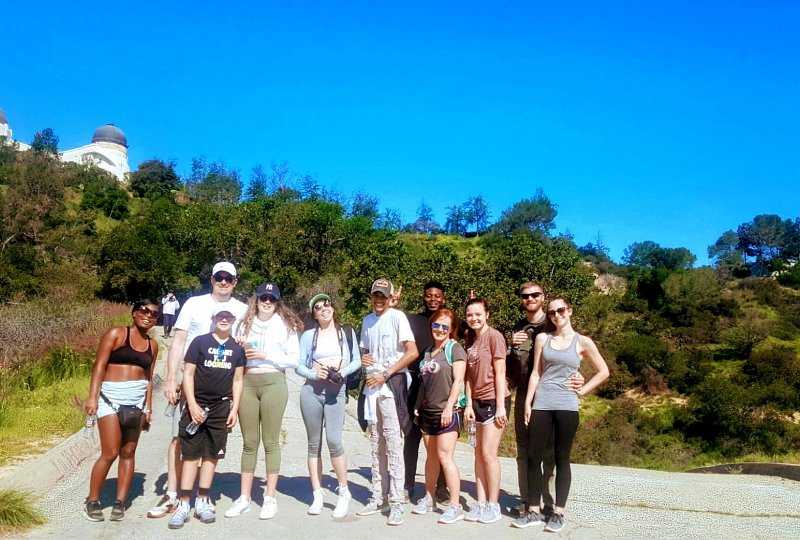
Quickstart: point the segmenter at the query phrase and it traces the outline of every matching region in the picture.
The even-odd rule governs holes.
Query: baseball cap
[[[235,318],[236,316],[231,310],[227,303],[223,303],[216,306],[212,309],[212,318],[216,318],[220,314],[225,313],[230,315]]]
[[[216,263],[213,267],[211,274],[213,275],[221,271],[229,273],[232,276],[237,276],[236,270],[233,264],[227,261],[221,261]]]
[[[281,293],[280,289],[277,284],[267,282],[262,284],[258,286],[255,292],[256,296],[269,295],[273,296],[277,300],[281,300]]]
[[[328,294],[324,293],[318,293],[311,298],[308,303],[309,311],[313,311],[314,306],[319,302],[326,300],[332,302],[331,298]]]
[[[371,290],[371,294],[374,293],[379,292],[388,298],[390,297],[393,291],[393,286],[391,282],[387,279],[383,278],[379,278],[372,283]]]

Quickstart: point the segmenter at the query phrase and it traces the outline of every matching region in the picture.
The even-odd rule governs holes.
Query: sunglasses
[[[331,306],[331,302],[326,300],[327,301],[320,302],[314,305],[314,311],[320,311],[325,308]]]
[[[236,316],[232,314],[218,314],[215,316],[215,320],[220,321],[226,321],[231,322],[236,320]]]
[[[535,299],[545,295],[544,294],[543,292],[534,292],[532,293],[521,293],[520,292],[519,297],[524,300],[531,299]]]
[[[550,310],[547,311],[547,315],[550,317],[554,317],[557,312],[560,316],[564,316],[569,308],[567,306],[563,306],[556,309]]]
[[[450,326],[446,324],[439,323],[433,322],[435,323],[431,323],[431,326],[432,330],[436,331],[437,330],[446,332],[450,330]]]
[[[153,318],[157,318],[159,314],[159,310],[152,310],[146,307],[141,307],[137,309],[138,312],[147,317]]]
[[[272,295],[267,294],[259,296],[259,301],[267,303],[273,303],[277,302],[277,299]]]
[[[232,284],[236,281],[236,277],[224,272],[218,272],[212,276],[215,281],[219,283],[225,283]]]

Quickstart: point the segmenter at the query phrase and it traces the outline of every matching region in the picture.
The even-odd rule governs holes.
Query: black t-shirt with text
[[[506,366],[506,372],[508,381],[511,386],[515,388],[527,388],[528,383],[533,367],[533,345],[538,334],[546,330],[547,322],[546,318],[537,324],[529,322],[527,318],[523,318],[514,325],[512,332],[525,331],[528,336],[526,340],[518,346],[509,349]]]
[[[226,397],[231,399],[232,393],[233,380],[236,368],[245,366],[246,360],[244,349],[231,338],[220,344],[212,333],[197,336],[190,344],[185,357],[185,362],[194,364],[196,368],[194,379],[194,390],[195,400],[202,406],[214,403]]]

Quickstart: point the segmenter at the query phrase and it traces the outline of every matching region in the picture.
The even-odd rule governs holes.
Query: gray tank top
[[[579,400],[577,394],[570,388],[568,383],[570,376],[580,368],[581,359],[577,352],[577,342],[580,334],[576,333],[570,344],[565,350],[554,349],[551,345],[551,336],[548,336],[542,352],[543,372],[535,392],[533,410],[556,410],[579,411]]]

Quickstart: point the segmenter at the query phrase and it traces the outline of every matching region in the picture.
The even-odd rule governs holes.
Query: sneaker
[[[544,530],[550,532],[557,532],[561,531],[564,526],[564,519],[563,515],[557,513],[553,513],[547,521]]]
[[[261,519],[270,519],[274,518],[277,513],[277,502],[276,498],[265,495],[263,505],[259,517]]]
[[[347,487],[340,487],[339,490],[337,503],[332,513],[332,519],[340,519],[346,517],[349,511],[349,506],[352,496]]]
[[[161,518],[173,512],[176,508],[178,504],[177,499],[174,499],[165,494],[160,499],[156,506],[152,507],[147,513],[147,518]]]
[[[100,502],[96,500],[94,501],[90,501],[86,500],[84,507],[84,512],[85,516],[89,521],[98,522],[104,521],[104,514],[103,514]]]
[[[536,511],[531,511],[513,521],[511,525],[516,528],[526,528],[531,526],[543,524],[546,521],[543,515]]]
[[[180,501],[177,505],[175,510],[169,520],[168,525],[168,529],[179,529],[183,527],[186,522],[190,519],[190,514],[191,510],[188,501]]]
[[[484,507],[486,503],[475,503],[471,508],[469,512],[465,515],[464,520],[471,522],[475,522],[479,521],[483,511],[483,507]]]
[[[554,514],[554,507],[550,505],[547,505],[542,508],[540,513],[541,513],[543,518],[545,521],[551,516]]]
[[[216,515],[214,506],[209,499],[198,497],[195,502],[195,517],[203,523],[209,524],[216,522]]]
[[[459,504],[457,505],[449,505],[441,517],[439,518],[438,523],[445,524],[450,524],[465,518],[461,505]]]
[[[231,507],[224,513],[224,517],[229,518],[236,517],[251,510],[250,505],[250,499],[243,496],[236,499]]]
[[[417,504],[412,507],[412,513],[420,515],[424,515],[429,511],[433,511],[434,508],[432,500],[429,494],[425,493],[427,494],[417,502]]]
[[[500,508],[499,503],[487,503],[484,507],[481,513],[478,522],[485,524],[495,523],[501,519],[501,512]]]
[[[109,520],[112,521],[121,521],[124,517],[124,510],[125,510],[123,502],[119,500],[115,500],[113,504]]]
[[[312,503],[307,510],[307,514],[312,515],[319,515],[323,509],[324,501],[323,493],[322,489],[318,489],[313,491],[313,499]]]
[[[371,497],[367,505],[357,512],[357,516],[367,516],[375,514],[381,512],[386,508],[386,504],[382,502],[379,502],[372,498]]]
[[[391,504],[390,510],[390,514],[387,523],[389,525],[395,526],[400,525],[404,522],[404,514],[403,505],[399,503]]]

